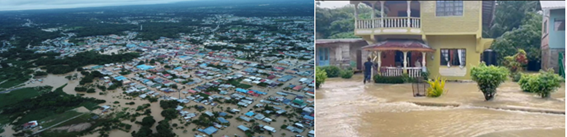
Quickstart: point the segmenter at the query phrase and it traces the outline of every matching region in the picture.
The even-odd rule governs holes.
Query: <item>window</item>
[[[462,16],[463,14],[463,1],[437,1],[436,4],[436,16]]]
[[[558,31],[565,31],[565,20],[563,19],[555,19],[555,30]]]
[[[444,65],[449,67],[454,66],[459,66],[463,67],[466,66],[466,49],[441,49],[441,58],[440,65]]]

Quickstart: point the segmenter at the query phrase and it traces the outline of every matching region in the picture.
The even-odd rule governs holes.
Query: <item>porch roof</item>
[[[410,51],[414,51],[431,52],[435,51],[435,50],[431,48],[426,44],[420,41],[414,40],[388,40],[384,41],[362,47],[363,50],[370,51],[386,51],[391,50]]]

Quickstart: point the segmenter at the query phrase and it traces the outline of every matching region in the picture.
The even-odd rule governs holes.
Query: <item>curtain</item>
[[[463,56],[464,58],[463,51],[462,49],[459,49],[457,50],[458,54],[457,52],[458,56],[459,62],[460,65],[459,65],[462,69],[464,66],[464,60]]]
[[[449,51],[447,50],[443,50],[441,51],[444,58],[447,63],[447,67],[450,67],[449,56],[448,58],[449,54],[448,56],[449,52],[448,54]]]

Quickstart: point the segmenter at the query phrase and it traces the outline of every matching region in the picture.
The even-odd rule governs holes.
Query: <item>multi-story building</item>
[[[543,12],[542,31],[542,36],[541,45],[542,55],[541,59],[542,61],[541,65],[542,69],[547,69],[551,68],[564,76],[564,72],[563,68],[565,67],[564,59],[565,55],[565,1],[541,1],[540,4]]]
[[[377,65],[377,69],[372,72],[387,76],[394,76],[406,73],[413,77],[420,77],[422,70],[430,73],[430,78],[441,76],[450,80],[461,80],[470,79],[470,68],[481,64],[481,53],[490,47],[494,39],[482,38],[482,28],[491,24],[494,12],[495,2],[491,1],[350,1],[356,7],[364,5],[374,8],[370,19],[358,19],[358,8],[355,8],[355,29],[354,34],[361,37],[366,44],[361,45],[359,40],[336,41],[328,40],[317,40],[317,64],[322,65],[329,64],[330,55],[339,62],[349,62],[358,69],[363,69],[362,64],[369,56]],[[356,47],[345,47],[341,45],[353,45]]]

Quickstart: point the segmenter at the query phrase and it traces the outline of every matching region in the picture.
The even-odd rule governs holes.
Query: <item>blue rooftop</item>
[[[211,135],[217,132],[219,130],[217,129],[212,126],[211,126],[207,128],[203,130],[204,129],[200,129],[198,130],[206,134]]]
[[[238,88],[236,88],[236,91],[244,93],[247,93],[249,91],[244,89]]]
[[[254,114],[254,112],[250,111],[245,114],[247,116],[253,116]]]
[[[126,77],[122,76],[116,76],[118,77],[115,77],[113,78],[119,81],[122,81],[128,79]]]
[[[221,117],[218,117],[220,118],[216,118],[221,122],[219,123],[228,123],[230,122],[225,119]]]
[[[137,68],[139,69],[146,70],[156,68],[153,66],[148,66],[144,64],[140,65],[138,65]]]

